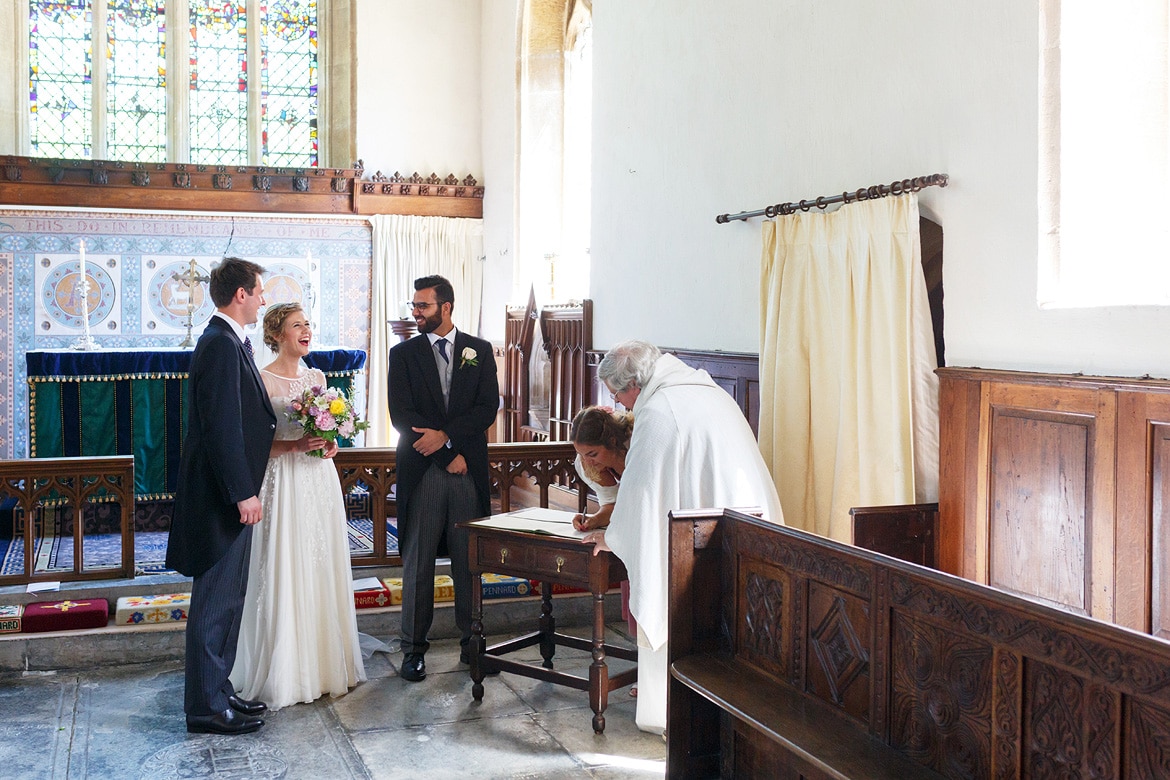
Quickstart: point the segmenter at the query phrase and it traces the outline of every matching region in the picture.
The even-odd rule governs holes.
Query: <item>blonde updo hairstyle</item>
[[[297,312],[303,312],[303,306],[298,303],[289,302],[276,304],[268,307],[263,319],[263,342],[274,353],[279,352],[279,337],[288,318]]]
[[[599,406],[589,406],[581,409],[574,418],[571,426],[570,439],[572,443],[589,447],[600,446],[624,456],[629,449],[634,421],[633,415],[627,412],[614,412]],[[590,473],[589,477],[595,479],[598,475]],[[586,472],[591,470],[586,466]]]

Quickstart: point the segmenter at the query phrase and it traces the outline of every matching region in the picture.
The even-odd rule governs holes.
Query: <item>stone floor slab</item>
[[[433,671],[429,652],[427,679],[416,683],[408,682],[397,676],[384,678],[360,685],[333,705],[343,727],[351,732],[392,729],[472,720],[533,712],[511,689],[503,685],[479,702],[474,701],[471,691],[472,684],[467,668],[443,672]]]
[[[476,778],[480,780],[493,780],[507,778],[555,778],[588,777],[588,768],[578,763],[528,714],[517,715],[352,735],[353,743],[375,780],[415,780],[419,778]]]
[[[410,684],[396,675],[401,656],[376,654],[366,662],[372,677],[345,696],[289,707],[265,716],[266,726],[254,734],[231,737],[187,734],[182,710],[183,666],[175,660],[63,673],[10,673],[0,676],[0,777],[64,780],[87,778],[284,778],[288,780],[403,778],[661,778],[666,747],[660,738],[639,733],[633,725],[634,701],[617,693],[612,696],[605,735],[593,735],[586,693],[508,674],[489,678],[484,701],[473,702],[468,668],[458,662],[458,640],[440,640],[428,654],[428,679]],[[588,657],[579,657],[561,667],[587,669]]]

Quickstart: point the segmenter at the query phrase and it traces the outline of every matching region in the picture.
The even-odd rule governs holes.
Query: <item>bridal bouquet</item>
[[[369,423],[358,418],[351,401],[346,394],[337,388],[315,386],[306,390],[298,397],[291,400],[287,416],[289,420],[300,425],[306,434],[322,438],[330,442],[334,441],[338,438],[351,438],[358,432],[369,428]],[[307,453],[316,457],[324,457],[324,451],[320,449]]]

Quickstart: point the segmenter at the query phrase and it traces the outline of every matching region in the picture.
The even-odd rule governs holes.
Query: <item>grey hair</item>
[[[634,340],[620,343],[609,350],[598,366],[598,377],[615,393],[626,391],[632,387],[644,388],[652,378],[656,364],[662,353],[657,347],[645,341]]]

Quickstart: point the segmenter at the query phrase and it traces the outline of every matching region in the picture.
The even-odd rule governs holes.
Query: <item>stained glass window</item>
[[[92,89],[91,36],[92,20],[89,0],[42,1],[30,3],[29,78],[30,142],[33,156],[72,158],[89,158],[92,146]]]
[[[109,0],[107,22],[107,63],[106,86],[107,121],[107,156],[113,159],[143,162],[162,162],[166,160],[167,145],[166,128],[166,50],[164,8],[163,3],[144,3],[131,0]]]
[[[262,59],[262,137],[264,163],[280,167],[308,167],[317,165],[317,0],[271,0],[264,16]]]
[[[30,155],[46,157],[115,159],[139,162],[189,162],[208,165],[268,164],[280,167],[312,167],[318,165],[318,0],[96,0],[30,0],[29,75]]]
[[[247,52],[248,36],[248,23],[245,4],[203,0],[190,3],[190,78],[189,82],[191,129],[190,154],[192,163],[242,165],[248,164],[248,94]]]

